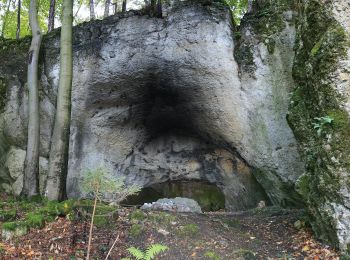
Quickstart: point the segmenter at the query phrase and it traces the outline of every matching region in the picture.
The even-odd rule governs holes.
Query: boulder
[[[140,208],[143,210],[156,210],[176,212],[200,213],[202,213],[202,211],[199,205],[195,200],[187,198],[177,197],[176,198],[170,199],[166,198],[157,200],[156,202],[150,203],[146,203]]]

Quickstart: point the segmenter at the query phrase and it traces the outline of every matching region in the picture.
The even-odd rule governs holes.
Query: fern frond
[[[144,259],[145,255],[142,251],[134,247],[131,247],[126,250],[130,253],[130,254],[136,258],[136,260],[140,260]]]
[[[164,252],[169,249],[168,247],[160,244],[153,244],[146,250],[145,259],[146,260],[150,260],[154,259],[155,256],[163,252]]]

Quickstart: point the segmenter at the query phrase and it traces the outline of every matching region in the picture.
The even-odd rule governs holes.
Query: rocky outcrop
[[[332,243],[344,251],[349,251],[350,245],[350,199],[349,195],[350,153],[350,34],[350,2],[338,0],[332,1],[323,1],[307,0],[301,8],[298,24],[298,40],[296,46],[296,57],[293,70],[293,75],[298,87],[294,91],[291,99],[289,121],[300,144],[301,151],[305,160],[307,172],[298,181],[298,190],[303,196],[308,206],[310,215],[312,219],[311,223],[314,230],[319,237]]]
[[[253,21],[247,21],[239,33],[235,33],[227,7],[219,3],[205,4],[185,2],[172,10],[164,19],[152,18],[132,12],[77,26],[74,30],[74,71],[72,105],[72,117],[67,187],[68,197],[78,197],[83,195],[80,187],[81,181],[87,169],[102,165],[115,174],[125,175],[128,182],[147,186],[168,181],[195,180],[213,183],[220,187],[225,195],[227,209],[236,210],[254,207],[261,200],[283,205],[300,205],[299,197],[294,190],[294,184],[300,175],[304,173],[304,167],[299,157],[296,141],[286,119],[290,93],[295,85],[292,77],[293,45],[295,38],[294,13],[281,11],[281,26],[271,34],[269,40],[275,39],[273,49],[254,27]],[[25,84],[25,70],[20,63],[21,54],[12,59],[12,49],[19,48],[17,43],[8,43],[6,51],[1,51],[1,59],[7,61],[0,65],[0,75],[7,80],[7,99],[4,111],[4,133],[9,146],[25,150],[27,114]],[[44,39],[41,63],[41,156],[47,158],[49,149],[59,68],[59,37],[55,31]],[[242,35],[240,40],[234,40],[236,34]],[[16,66],[17,70],[8,69]]]

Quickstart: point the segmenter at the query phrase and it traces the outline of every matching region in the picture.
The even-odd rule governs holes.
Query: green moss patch
[[[331,242],[334,246],[338,245],[335,225],[331,211],[325,207],[326,202],[332,202],[342,204],[342,198],[338,192],[342,184],[342,177],[339,170],[350,172],[350,123],[347,112],[340,106],[344,100],[335,89],[333,74],[339,66],[338,62],[346,56],[347,49],[350,47],[349,40],[343,28],[334,18],[328,5],[315,0],[310,0],[307,5],[303,6],[301,19],[299,19],[295,61],[293,69],[293,76],[298,86],[293,93],[289,110],[288,121],[300,145],[300,150],[306,163],[306,173],[298,180],[297,189],[307,202],[311,219],[311,224],[317,236],[322,239]],[[328,118],[333,119],[331,123],[323,125],[321,131],[314,125],[318,118]]]
[[[0,221],[4,221],[1,225],[1,229],[4,231],[13,231],[16,233],[21,234],[21,230],[26,230],[30,228],[42,228],[47,222],[51,222],[58,216],[64,216],[68,215],[72,211],[72,207],[74,203],[73,199],[61,202],[53,201],[49,201],[40,197],[36,197],[31,199],[20,199],[9,200],[1,204],[0,217]]]
[[[183,226],[180,226],[176,233],[180,236],[187,236],[191,237],[195,236],[199,233],[200,229],[198,225],[194,224],[187,224]]]

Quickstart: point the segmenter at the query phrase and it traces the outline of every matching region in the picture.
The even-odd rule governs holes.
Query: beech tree
[[[110,0],[105,0],[105,5],[104,14],[104,18],[108,17],[109,15],[109,10],[111,2]]]
[[[123,0],[122,5],[122,12],[126,12],[127,0]]]
[[[96,18],[94,8],[94,0],[89,0],[90,15],[90,20],[95,20]]]
[[[63,0],[62,22],[60,44],[61,49],[60,54],[60,68],[59,83],[56,108],[56,113],[50,151],[49,162],[49,170],[47,182],[47,189],[46,196],[51,200],[59,200],[64,199],[68,159],[69,140],[71,112],[71,99],[72,77],[73,72],[72,67],[72,32],[73,10],[73,0]]]
[[[39,54],[42,36],[38,20],[37,0],[31,0],[30,3],[29,18],[32,35],[32,40],[28,55],[28,75],[27,81],[29,93],[28,102],[29,113],[28,114],[28,133],[27,150],[24,168],[24,181],[22,193],[24,196],[31,197],[39,194],[39,180],[38,176],[39,166],[39,155],[40,133],[39,110],[38,71],[38,66]]]
[[[49,14],[48,21],[48,32],[50,32],[54,29],[55,13],[55,9],[56,1],[54,0],[50,0]]]
[[[21,0],[18,0],[18,4],[17,17],[17,23],[16,38],[18,40],[20,36],[20,31],[21,15]]]
[[[7,8],[2,18],[3,18],[2,25],[1,35],[3,38],[5,30],[6,26],[6,24],[8,16],[10,10],[11,0],[8,0],[7,3]]]

